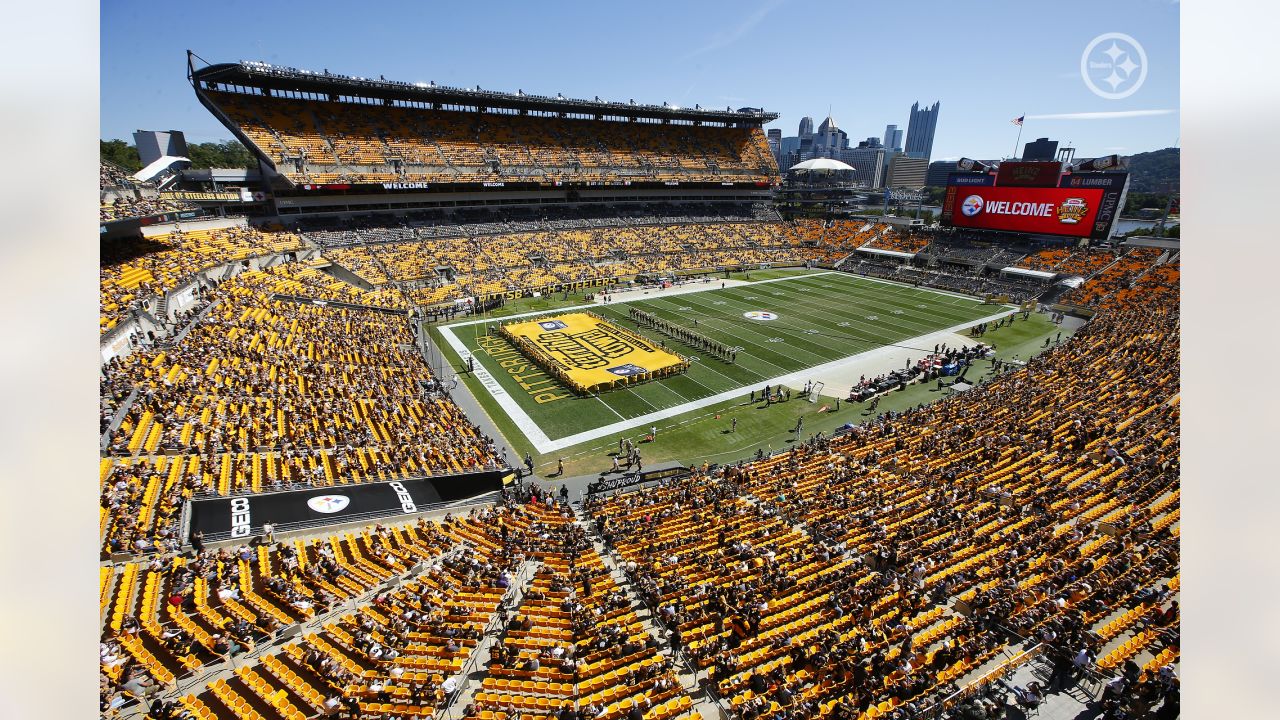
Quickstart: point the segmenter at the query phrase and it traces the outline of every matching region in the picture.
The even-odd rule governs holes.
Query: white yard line
[[[633,427],[655,424],[659,421],[739,397],[744,389],[755,387],[756,382],[686,403],[553,440],[549,438],[518,404],[514,398],[501,387],[493,376],[477,362],[475,366],[476,376],[540,454],[548,453],[621,432]],[[799,385],[806,379],[839,371],[848,365],[860,364],[886,353],[886,348],[879,348],[768,379],[758,385]],[[937,334],[959,332],[981,323],[994,321],[1007,317],[1007,310],[987,317],[974,319],[948,328],[933,331],[917,337],[925,337]],[[440,328],[441,335],[466,363],[470,353],[451,330],[454,326]],[[909,338],[898,343],[912,342],[917,338]]]
[[[622,421],[626,421],[626,418],[619,413],[607,403],[604,400],[600,395],[595,396],[599,401]]]

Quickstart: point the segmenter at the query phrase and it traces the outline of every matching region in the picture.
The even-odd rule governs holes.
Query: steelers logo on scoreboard
[[[763,321],[770,321],[778,319],[778,314],[768,311],[760,311],[750,311],[743,313],[743,317],[750,320]]]

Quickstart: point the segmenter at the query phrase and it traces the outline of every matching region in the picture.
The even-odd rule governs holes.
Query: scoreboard
[[[1038,163],[1010,162],[1002,165],[997,173],[951,173],[942,205],[941,224],[952,227],[1101,239],[1108,238],[1123,205],[1129,178],[1128,172],[1105,172],[1063,173],[1061,163]]]

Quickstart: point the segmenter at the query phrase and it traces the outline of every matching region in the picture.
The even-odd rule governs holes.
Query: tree
[[[224,142],[188,143],[188,157],[195,169],[216,168],[256,168],[256,159],[242,144],[235,140],[229,140]],[[113,140],[100,140],[100,159],[120,166],[130,172],[135,172],[143,168],[135,146],[118,139]]]
[[[129,172],[136,172],[142,168],[138,154],[134,146],[119,139],[100,140],[100,160],[114,164]]]
[[[202,143],[188,144],[188,156],[192,162],[192,168],[251,168],[257,166],[254,156],[241,144],[233,139],[220,143]]]

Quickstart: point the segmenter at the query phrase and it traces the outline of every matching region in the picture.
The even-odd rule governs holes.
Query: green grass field
[[[568,394],[539,372],[525,372],[517,379],[481,350],[485,323],[451,325],[451,331],[552,441],[731,391],[758,389],[773,378],[892,344],[909,344],[912,338],[1000,313],[1001,308],[969,299],[833,273],[824,274],[769,271],[752,273],[752,284],[720,289],[718,280],[711,280],[705,292],[647,298],[625,303],[594,306],[593,311],[623,327],[645,335],[694,360],[691,370],[678,376],[585,398],[571,397],[541,403],[521,383]],[[635,324],[627,315],[630,305],[694,330],[724,344],[739,348],[736,363],[731,364]],[[575,301],[546,298],[533,307],[506,308],[506,314],[535,311],[553,314]],[[744,318],[747,311],[767,311],[778,314],[777,320],[761,321]],[[485,403],[495,420],[504,411]],[[481,396],[488,391],[473,387]]]

